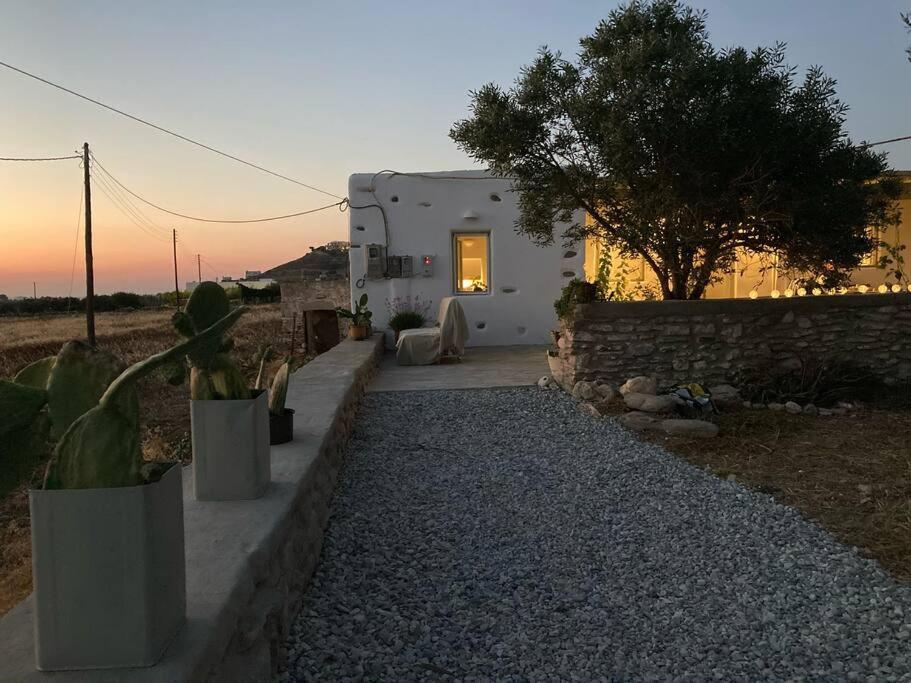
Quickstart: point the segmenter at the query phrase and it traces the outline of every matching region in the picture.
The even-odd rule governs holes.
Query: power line
[[[240,158],[185,136],[87,96],[31,73],[1,61],[0,65],[28,77],[48,85],[142,124],[222,156],[271,175],[335,198],[342,199],[339,195],[329,192]]]
[[[197,217],[173,211],[163,207],[142,197],[128,188],[108,171],[93,155],[92,160],[112,181],[129,194],[144,203],[158,210],[171,215],[189,220],[211,223],[238,224],[245,224],[267,222],[297,217],[325,210],[334,207],[341,207],[348,201],[344,199],[338,202],[316,208],[284,215],[253,219],[238,220],[224,219],[216,219]]]
[[[120,191],[118,187],[105,179],[103,175],[96,173],[93,168],[92,176],[95,180],[105,185],[121,202],[124,205],[129,209],[132,214],[152,231],[158,233],[161,237],[166,238],[170,231],[151,219],[131,201],[129,196]]]
[[[908,140],[911,140],[911,135],[900,137],[891,139],[868,143],[861,146],[864,148],[891,143]]]
[[[119,202],[105,185],[104,183],[99,183],[95,186],[110,200],[112,205],[140,229],[142,232],[156,240],[164,242],[169,242],[170,240],[152,231],[133,215],[122,205]],[[93,176],[96,181],[100,180],[100,176]]]
[[[78,155],[72,155],[70,156],[49,157],[31,158],[22,158],[0,157],[0,161],[25,162],[32,162],[55,161],[82,158]]]
[[[150,236],[162,241],[171,241],[166,237],[161,233],[155,230],[165,230],[149,222],[137,214],[114,192],[112,186],[108,183],[99,175],[92,174],[99,188],[122,214],[128,218],[144,232]]]
[[[79,237],[82,220],[82,213],[84,197],[84,193],[80,190],[80,195],[79,208],[77,216],[77,223],[71,271],[71,277],[68,295],[67,310],[69,311],[72,295],[74,281],[76,261],[78,251]]]

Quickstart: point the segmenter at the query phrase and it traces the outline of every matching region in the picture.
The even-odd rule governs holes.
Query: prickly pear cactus
[[[55,362],[49,373],[47,384],[47,399],[51,422],[51,439],[58,440],[76,419],[96,405],[109,384],[124,370],[124,364],[111,353],[94,348],[78,341],[71,341],[66,343],[58,354]]]
[[[275,375],[272,382],[269,398],[269,412],[275,415],[282,415],[285,410],[288,386],[291,370],[291,359],[288,359],[280,366]]]
[[[104,488],[144,484],[139,432],[139,413],[135,387],[138,381],[158,368],[171,364],[220,338],[242,313],[243,309],[236,309],[204,330],[178,345],[131,366],[110,383],[95,406],[75,420],[62,436],[49,463],[45,478],[45,489]]]
[[[13,382],[22,385],[44,390],[47,386],[51,370],[56,362],[56,356],[50,356],[31,363],[20,370],[13,378]]]
[[[228,354],[233,345],[233,340],[220,335],[207,340],[187,356],[191,367],[190,380],[191,399],[196,400],[209,400],[216,399],[233,400],[250,398],[250,392],[246,380]],[[202,282],[195,288],[188,301],[184,312],[176,313],[172,321],[181,335],[188,337],[224,318],[230,312],[230,303],[224,290],[219,284],[212,282]]]
[[[47,395],[46,391],[14,382],[0,381],[0,437],[6,437],[14,432],[29,429],[47,402]]]

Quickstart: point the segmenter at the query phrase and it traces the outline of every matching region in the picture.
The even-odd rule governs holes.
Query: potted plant
[[[240,313],[236,310],[195,337],[119,372],[122,366],[111,355],[76,342],[67,343],[56,357],[39,361],[19,373],[13,382],[0,382],[1,434],[35,430],[54,438],[61,430],[47,468],[43,488],[29,491],[31,523],[35,647],[36,667],[41,670],[92,669],[149,666],[156,662],[185,620],[185,565],[181,469],[177,463],[146,463],[141,456],[137,383],[142,377],[196,349],[228,328]]]
[[[262,390],[252,390],[229,354],[234,342],[222,334],[212,338],[185,357],[190,369],[191,421],[191,439],[193,459],[193,489],[196,500],[238,500],[258,498],[264,494],[271,478],[267,393]],[[215,282],[203,282],[194,289],[183,312],[175,313],[174,323],[179,333],[190,337],[230,312],[230,302],[222,287]],[[176,374],[179,379],[186,365]]]
[[[371,328],[372,312],[367,308],[368,296],[365,292],[356,303],[354,310],[345,309],[340,307],[336,309],[336,313],[343,318],[350,319],[351,323],[348,332],[349,338],[353,340],[364,340],[370,336]]]
[[[295,411],[286,407],[287,391],[291,373],[296,369],[293,357],[289,356],[279,367],[274,376],[270,387],[268,400],[270,445],[277,445],[291,441],[293,437],[293,418]],[[261,354],[259,371],[257,377],[255,388],[262,389],[265,384],[265,366],[274,356],[271,347],[266,347]]]
[[[427,323],[431,301],[421,301],[420,296],[408,297],[397,297],[391,300],[387,300],[387,307],[389,315],[389,327],[394,331],[394,342],[398,342],[400,331],[408,329],[422,328]]]

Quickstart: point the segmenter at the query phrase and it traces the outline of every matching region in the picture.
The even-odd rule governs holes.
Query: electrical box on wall
[[[420,267],[421,267],[421,275],[424,277],[433,277],[433,268],[435,257],[432,255],[422,255]]]
[[[402,256],[387,256],[386,276],[390,278],[402,278]]]
[[[366,274],[369,279],[381,279],[385,277],[387,264],[386,253],[386,246],[377,244],[365,244],[366,266]]]
[[[414,256],[399,256],[391,255],[387,257],[386,274],[386,278],[409,278],[413,276],[414,272]]]

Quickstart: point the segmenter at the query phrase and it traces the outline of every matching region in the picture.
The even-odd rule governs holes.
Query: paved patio
[[[533,385],[541,377],[549,374],[545,346],[507,346],[503,347],[475,347],[467,349],[462,363],[425,366],[398,366],[393,352],[387,352],[380,364],[378,373],[368,388],[368,392],[492,388],[523,386]]]

